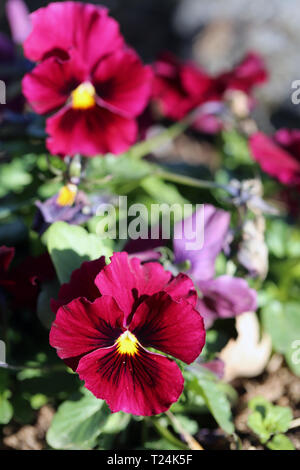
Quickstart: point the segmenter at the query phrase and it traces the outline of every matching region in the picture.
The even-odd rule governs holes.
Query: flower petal
[[[106,264],[105,257],[100,257],[99,259],[83,262],[80,268],[73,271],[69,282],[62,285],[59,291],[58,298],[57,300],[51,299],[51,308],[54,313],[62,306],[67,304],[76,298],[83,297],[92,302],[93,301],[100,296],[99,291],[94,282],[97,275],[104,267]]]
[[[102,295],[110,295],[115,298],[119,306],[124,313],[126,319],[130,314],[135,304],[141,296],[150,295],[161,290],[167,284],[171,277],[171,273],[166,271],[159,263],[154,262],[142,264],[139,258],[130,258],[126,252],[122,252],[113,254],[111,259],[111,263],[104,268],[96,277],[95,282]]]
[[[74,58],[64,61],[51,57],[36,66],[33,71],[25,76],[22,83],[23,93],[33,109],[38,113],[42,114],[50,112],[64,105],[67,101],[72,90],[76,88],[85,78],[85,71],[81,68]]]
[[[106,8],[78,2],[67,1],[62,3],[56,2],[51,4],[44,8],[40,8],[31,15],[32,25],[32,31],[24,44],[24,48],[25,56],[34,61],[40,61],[50,56],[54,56],[66,59],[71,48],[77,49],[82,58],[91,68],[101,58],[117,49],[123,45],[123,39],[119,31],[119,26],[117,22],[108,16]]]
[[[206,281],[200,281],[198,285],[204,297],[198,300],[197,308],[203,316],[207,326],[210,326],[215,319],[220,318],[231,318],[243,313],[256,310],[257,306],[257,294],[255,290],[250,288],[244,279],[232,277],[227,275],[223,275],[215,279]]]
[[[50,332],[50,343],[52,347],[56,348],[58,356],[62,359],[73,358],[89,352],[97,348],[104,348],[113,345],[122,332],[123,314],[112,297],[106,296],[97,299],[92,303],[83,298],[79,298],[60,308],[57,313]]]
[[[153,347],[163,352],[171,355],[189,364],[195,360],[200,354],[205,342],[205,333],[203,320],[200,314],[195,310],[191,304],[184,300],[176,302],[168,295],[164,292],[160,292],[145,300],[137,309],[129,326],[130,330],[145,347]]]
[[[189,303],[195,307],[197,303],[197,297],[198,299],[197,293],[195,289],[193,281],[186,275],[182,273],[180,273],[162,290],[171,296],[170,297],[177,302],[183,299],[187,300]]]
[[[176,363],[166,357],[149,352],[140,346],[137,355],[126,355],[118,353],[116,346],[108,348],[99,349],[83,357],[80,361],[77,369],[80,379],[85,380],[85,386],[97,397],[106,400],[112,412],[122,411],[136,415],[148,416],[161,413],[167,410],[173,403],[177,401],[183,390],[184,381],[180,370]]]
[[[49,135],[47,142],[47,147],[52,154],[67,155],[73,156],[78,153],[91,157],[100,154],[112,153],[117,154],[127,150],[135,141],[137,132],[137,127],[136,122],[122,117],[98,106],[84,110],[77,110],[67,107],[62,108],[59,112],[47,120],[46,130]]]
[[[201,215],[202,207],[193,213],[191,217],[187,218],[182,221],[175,224],[174,231],[174,239],[173,243],[176,263],[181,263],[187,260],[191,261],[191,268],[188,272],[195,281],[212,278],[214,275],[216,258],[222,249],[229,228],[230,216],[228,212],[218,209],[209,204],[204,204],[204,227],[201,227]],[[196,232],[204,235],[203,244],[197,249],[191,250],[187,249],[187,243],[194,243],[196,248]],[[185,234],[188,229],[194,230],[193,234]],[[194,235],[190,239],[186,235]]]
[[[276,178],[281,182],[285,184],[300,184],[300,162],[285,150],[280,147],[267,136],[261,132],[257,132],[250,137],[249,144],[251,153],[253,157],[260,165],[263,171]]]
[[[143,65],[135,52],[130,49],[125,50],[119,50],[100,61],[93,75],[93,83],[96,89],[98,95],[103,103],[107,103],[109,107],[125,117],[130,118],[134,117],[141,113],[145,107],[150,96],[152,72],[150,68]]]

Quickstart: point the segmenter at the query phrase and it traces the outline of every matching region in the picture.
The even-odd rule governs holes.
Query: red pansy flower
[[[175,120],[181,119],[190,111],[206,103],[206,109],[203,108],[201,113],[195,118],[194,127],[199,130],[209,133],[214,133],[221,129],[222,124],[218,115],[222,109],[218,107],[218,102],[221,103],[224,99],[228,91],[238,90],[243,92],[249,96],[249,108],[251,107],[252,101],[250,95],[254,87],[266,81],[268,76],[263,61],[259,55],[251,52],[236,66],[231,70],[214,77],[208,75],[203,69],[192,63],[182,63],[169,54],[164,54],[160,58],[154,65],[155,76],[153,90],[153,98],[158,104],[161,111],[165,116]]]
[[[300,131],[282,129],[276,133],[273,139],[261,132],[257,132],[250,137],[249,146],[251,154],[265,172],[274,177],[284,184],[299,186],[300,184]]]
[[[137,133],[136,117],[142,112],[147,103],[151,87],[151,72],[148,67],[144,67],[136,53],[125,46],[116,21],[109,17],[105,8],[74,2],[51,3],[47,8],[41,8],[32,15],[33,29],[24,46],[25,55],[32,60],[41,61],[32,72],[26,75],[23,81],[23,91],[32,108],[39,114],[56,113],[47,120],[46,130],[49,135],[47,146],[51,153],[63,155],[74,155],[78,153],[88,156],[110,152],[117,154],[126,150],[135,141]]]
[[[153,98],[158,104],[163,114],[168,117],[175,120],[182,119],[187,113],[206,100],[211,89],[212,79],[204,70],[198,67],[193,62],[182,63],[175,57],[171,53],[163,53],[153,66],[155,74],[153,89]]]
[[[50,334],[50,344],[55,347],[59,356],[77,372],[87,388],[97,397],[106,400],[112,412],[123,411],[138,415],[153,415],[167,410],[179,397],[182,392],[184,380],[180,370],[176,363],[165,356],[145,349],[150,347],[189,363],[193,362],[201,352],[205,341],[205,333],[201,316],[195,309],[197,298],[192,281],[182,273],[175,278],[157,262],[141,264],[138,258],[129,258],[127,253],[114,253],[110,265],[105,266],[104,259],[83,263],[80,269],[74,271],[69,284],[63,285],[59,294],[58,303],[51,303],[54,310],[59,306]]]

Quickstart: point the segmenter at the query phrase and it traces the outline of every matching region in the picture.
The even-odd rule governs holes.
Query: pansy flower
[[[55,347],[59,356],[79,374],[85,385],[96,397],[106,400],[112,412],[123,411],[137,415],[152,415],[166,411],[179,397],[182,392],[184,383],[182,374],[175,361],[155,351],[160,351],[189,364],[197,358],[203,347],[205,340],[205,334],[202,317],[195,308],[197,297],[191,280],[183,273],[175,278],[157,262],[142,264],[138,258],[129,258],[126,252],[114,254],[109,265],[105,266],[104,259],[83,263],[80,269],[73,272],[70,283],[62,286],[59,295],[58,301],[52,302],[52,307],[57,313],[50,334],[50,344]]]
[[[35,204],[37,208],[33,224],[33,229],[41,235],[53,223],[57,221],[64,221],[75,225],[79,225],[86,222],[96,214],[99,207],[108,204],[113,200],[112,196],[105,194],[93,195],[88,197],[85,192],[78,190],[76,185],[69,183],[60,189],[58,193],[44,201],[36,201]]]
[[[131,49],[125,46],[116,21],[108,17],[106,8],[75,2],[52,3],[52,4],[35,12],[32,16],[33,29],[24,45],[24,52],[29,59],[40,62],[31,73],[27,74],[23,81],[23,91],[32,108],[39,114],[54,114],[47,119],[46,130],[48,134],[47,145],[50,152],[54,154],[73,156],[78,153],[88,157],[110,152],[117,154],[127,150],[137,137],[136,117],[142,112],[147,103],[151,88],[151,72],[148,67],[144,67],[136,53]]]
[[[167,117],[175,120],[182,119],[189,112],[201,105],[201,113],[199,109],[193,124],[194,128],[207,133],[214,133],[222,129],[221,114],[223,110],[222,102],[232,96],[232,92],[237,91],[244,94],[249,110],[253,104],[251,94],[254,87],[261,84],[267,80],[267,73],[262,58],[256,54],[250,51],[242,61],[229,71],[220,74],[214,77],[209,75],[206,71],[191,62],[181,62],[170,54],[163,54],[154,65],[155,76],[153,90],[153,100],[157,103],[162,114]]]
[[[246,312],[256,310],[257,306],[257,299],[256,291],[250,288],[246,280],[236,277],[225,275],[215,277],[215,266],[216,258],[225,246],[229,228],[230,218],[230,214],[209,204],[205,204],[204,209],[204,226],[196,226],[198,218],[197,211],[190,217],[176,224],[174,230],[174,244],[175,263],[182,265],[187,259],[190,263],[190,267],[188,273],[194,281],[199,290],[199,295],[197,307],[204,319],[206,327],[210,327],[215,320],[223,318],[231,318]],[[204,237],[203,244],[199,244],[199,248],[192,250],[187,249],[187,244],[192,242],[196,244],[196,234],[186,234],[187,227],[195,227],[195,230],[204,230]],[[184,237],[179,237],[180,233],[184,233]],[[201,207],[199,211],[203,210]]]

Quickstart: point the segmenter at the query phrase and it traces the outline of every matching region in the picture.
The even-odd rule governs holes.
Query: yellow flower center
[[[96,102],[95,98],[96,94],[96,91],[93,85],[89,82],[85,82],[81,84],[71,93],[72,101],[72,105],[73,109],[88,109],[95,106]]]
[[[127,330],[118,338],[116,342],[117,348],[118,353],[123,354],[132,355],[132,356],[137,353],[138,349],[138,341],[136,337],[130,332]]]
[[[77,186],[73,184],[67,184],[61,188],[58,194],[58,196],[56,200],[56,203],[61,206],[70,206],[74,203],[77,192]]]

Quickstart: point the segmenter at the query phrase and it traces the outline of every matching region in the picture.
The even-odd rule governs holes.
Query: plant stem
[[[163,170],[159,170],[154,173],[156,177],[157,176],[169,181],[187,186],[199,188],[218,189],[222,189],[230,194],[235,194],[235,191],[229,186],[224,185],[213,181],[209,181],[197,179],[189,176],[181,175],[171,172]]]
[[[153,425],[161,436],[167,440],[172,444],[182,450],[187,450],[187,446],[181,441],[174,436],[169,430],[162,426],[156,421],[158,420],[153,419],[152,422]]]
[[[202,446],[199,443],[189,432],[185,430],[174,414],[169,410],[165,412],[172,424],[175,429],[176,430],[182,435],[188,446],[191,450],[204,450]]]

